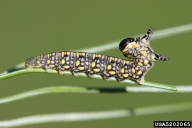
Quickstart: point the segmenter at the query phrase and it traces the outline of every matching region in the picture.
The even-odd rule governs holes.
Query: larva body
[[[44,68],[48,73],[50,69],[54,69],[58,70],[61,75],[67,70],[72,71],[74,76],[77,76],[79,72],[86,72],[88,75],[90,77],[96,74],[98,74],[102,75],[105,80],[107,80],[112,77],[116,77],[120,83],[126,79],[132,79],[136,80],[139,84],[143,84],[144,82],[144,77],[149,70],[154,66],[154,61],[159,60],[164,61],[168,61],[169,57],[163,56],[155,52],[154,51],[150,45],[149,41],[154,31],[152,28],[149,28],[146,34],[140,39],[140,37],[134,38],[126,38],[121,41],[119,45],[119,49],[123,54],[127,58],[131,59],[130,61],[110,56],[99,54],[94,53],[78,52],[67,51],[55,52],[27,59],[25,64],[27,69],[34,68]]]
[[[79,52],[63,51],[61,52],[54,52],[47,54],[27,59],[25,64],[27,69],[34,68],[45,68],[48,73],[50,69],[57,69],[59,72],[59,74],[63,74],[64,72],[68,70],[73,72],[74,76],[77,76],[79,72],[86,72],[88,75],[90,77],[96,74],[98,74],[102,75],[104,79],[108,79],[112,77],[116,77],[120,83],[126,79],[133,79],[137,81],[138,83],[143,84],[144,80],[144,76],[149,68],[153,65],[150,61],[143,59],[138,59],[135,61],[130,61],[110,56],[99,54],[93,53]]]

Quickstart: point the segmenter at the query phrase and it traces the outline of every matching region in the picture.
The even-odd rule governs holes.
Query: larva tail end
[[[25,62],[25,65],[26,69],[30,69],[34,67],[35,67],[36,63],[36,58],[34,57],[30,57],[32,58],[28,58]]]

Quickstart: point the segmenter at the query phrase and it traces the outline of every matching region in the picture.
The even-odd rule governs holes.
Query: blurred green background
[[[192,23],[192,19],[191,15],[192,9],[192,0],[159,1],[155,0],[141,1],[129,1],[125,0],[115,1],[105,1],[101,0],[95,1],[83,0],[79,1],[51,0],[1,0],[0,3],[0,64],[0,73],[14,66],[29,57],[43,54],[55,51],[68,50],[76,50],[105,44],[108,42],[143,33],[151,26],[158,30]],[[30,98],[0,105],[0,120],[6,120],[26,116],[41,114],[57,113],[91,111],[108,110],[169,104],[183,102],[192,100],[192,94],[152,94],[148,93],[124,94],[116,93],[118,94],[49,94]],[[188,57],[191,53],[191,38],[192,32],[187,32],[179,35],[152,41],[151,44],[155,51],[170,57],[170,62],[156,62],[154,68],[147,74],[145,79],[148,81],[173,85],[187,85],[191,84],[191,59]],[[61,76],[59,75],[40,73],[34,73],[17,76],[0,82],[0,97],[4,97],[30,90],[49,86],[66,85],[96,87],[123,87],[127,85],[116,82],[109,82],[102,80],[80,77],[76,77],[65,75]],[[181,112],[134,117],[81,122],[61,123],[54,123],[25,126],[23,127],[32,128],[72,127],[85,128],[112,127],[114,128],[119,127],[123,128],[132,127],[153,127],[153,120],[192,120],[192,111]],[[101,53],[118,57],[123,58],[123,56],[118,49],[118,43],[117,48]]]

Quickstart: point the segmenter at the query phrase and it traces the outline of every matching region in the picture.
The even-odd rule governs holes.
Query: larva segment
[[[119,72],[117,76],[118,81],[121,82],[122,82],[127,79],[131,79],[136,80],[139,84],[143,84],[141,83],[144,82],[144,76],[147,72],[147,66],[146,68],[143,64],[142,66],[138,65],[136,61],[134,63],[133,61],[121,60],[121,65],[122,65],[119,70],[118,72]],[[145,61],[142,61],[139,63],[143,62]]]
[[[84,52],[73,52],[74,62],[73,66],[74,66],[72,70],[73,71],[73,75],[76,76],[78,76],[78,73],[81,72],[87,72],[89,67],[89,54]]]
[[[46,60],[45,55],[41,55],[41,56],[32,57],[27,59],[25,63],[25,67],[28,69],[33,68],[41,68],[45,66]]]
[[[106,80],[111,79],[109,78],[114,77],[118,76],[118,74],[120,67],[120,59],[116,58],[117,57],[107,56],[107,60],[105,64],[105,69],[103,73],[103,78]]]
[[[61,58],[61,53],[59,52],[51,52],[53,53],[49,53],[43,56],[44,60],[46,61],[44,65],[44,69],[45,68],[47,72],[50,72],[51,69],[58,69],[60,60]]]
[[[106,69],[106,65],[105,65],[107,58],[107,56],[105,55],[94,53],[89,53],[89,63],[88,76],[91,77],[96,74],[103,74],[104,70]]]
[[[107,80],[111,78],[112,76],[116,75],[116,62],[114,57],[108,56],[107,55],[107,60],[105,64],[105,69],[103,73],[105,81],[106,80]]]
[[[120,65],[119,70],[117,76],[118,81],[121,82],[122,82],[126,79],[130,78],[130,73],[128,72],[132,70],[129,69],[131,69],[131,65],[133,62],[125,60],[120,60],[120,64],[118,65]]]
[[[25,61],[25,65],[26,69],[30,69],[35,67],[36,63],[36,57],[30,57],[32,58],[29,58]]]
[[[134,71],[134,75],[133,73],[132,78],[138,82],[139,84],[143,84],[144,82],[144,78],[146,74],[153,66],[153,62],[149,61],[145,59],[136,59],[136,60],[133,64],[134,69],[132,69],[132,74]]]
[[[74,57],[74,53],[70,51],[64,51],[60,52],[60,58],[58,68],[60,76],[61,75],[66,71],[71,70],[74,68],[74,62],[75,58]]]

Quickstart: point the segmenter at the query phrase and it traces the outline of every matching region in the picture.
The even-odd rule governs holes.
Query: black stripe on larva
[[[30,58],[25,61],[26,68],[44,68],[48,73],[50,69],[57,69],[59,72],[59,74],[63,74],[65,71],[69,70],[73,72],[74,76],[77,76],[79,72],[86,72],[89,76],[90,77],[96,74],[98,74],[102,75],[104,79],[108,79],[112,77],[116,77],[120,82],[128,78],[129,79],[134,79],[138,81],[145,75],[142,75],[146,72],[145,67],[145,66],[138,65],[138,61],[131,61],[125,60],[111,56],[109,56],[101,54],[91,53],[81,52],[61,51],[63,52],[53,52],[48,54]]]

